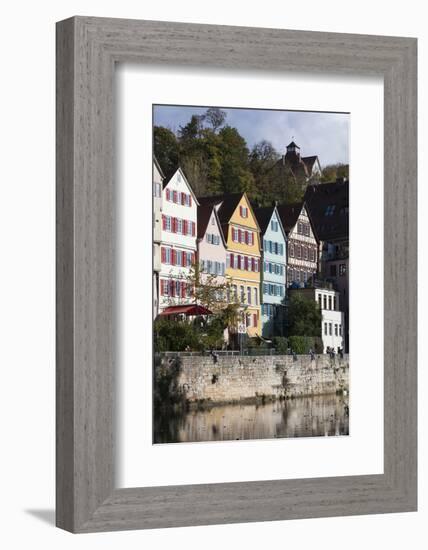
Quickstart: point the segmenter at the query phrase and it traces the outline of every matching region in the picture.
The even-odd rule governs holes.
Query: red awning
[[[206,308],[202,306],[192,304],[194,305],[184,305],[172,306],[168,307],[159,314],[165,316],[171,315],[178,314],[183,314],[188,316],[207,315],[212,315],[212,312]]]

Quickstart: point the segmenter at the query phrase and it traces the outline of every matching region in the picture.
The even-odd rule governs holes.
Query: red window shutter
[[[232,252],[230,255],[230,267],[232,268],[236,267],[234,265],[234,255]]]
[[[183,220],[183,231],[184,235],[187,235],[187,226],[188,222],[185,220]]]
[[[238,229],[238,242],[241,242],[241,229]]]
[[[257,327],[257,314],[253,314],[253,326],[256,327]]]
[[[164,296],[164,280],[161,279],[160,282],[160,295]]]
[[[241,269],[241,257],[242,256],[238,255],[238,269]]]
[[[246,255],[244,258],[244,269],[247,270],[248,270],[248,258]]]
[[[189,195],[189,206],[192,206],[192,197],[193,196]]]
[[[166,251],[164,247],[161,247],[161,260],[164,264],[166,260]]]
[[[252,271],[254,271],[255,273],[256,269],[256,265],[255,258],[251,258],[251,267]]]
[[[247,244],[249,244],[249,238],[248,231],[244,231],[244,242]]]
[[[176,265],[176,251],[173,249],[171,252],[171,265]]]
[[[190,222],[192,225],[192,236],[195,236],[195,224],[194,222]]]
[[[166,192],[166,197],[167,201],[170,201],[170,191],[167,187]]]
[[[241,204],[239,208],[240,216],[242,217],[243,212]]]
[[[191,260],[192,264],[195,264],[195,255],[194,251],[191,255]]]
[[[185,203],[185,198],[186,198],[184,193],[181,193],[181,205],[184,205]]]
[[[177,233],[176,232],[177,219],[173,217],[171,220],[171,228],[173,233]]]
[[[173,202],[176,203],[177,203],[177,193],[174,189],[173,194]]]
[[[162,215],[162,227],[164,231],[166,228],[166,219],[165,215]]]
[[[182,281],[181,284],[181,297],[184,298],[186,294],[186,286],[185,282]]]

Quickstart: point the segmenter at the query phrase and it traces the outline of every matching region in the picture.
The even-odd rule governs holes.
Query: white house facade
[[[160,246],[162,235],[162,189],[164,177],[163,173],[155,157],[153,163],[153,173],[152,171],[153,187],[152,189],[153,193],[153,318],[155,318],[159,312],[159,275],[161,268],[161,257]]]
[[[326,353],[328,348],[334,349],[337,354],[339,348],[344,350],[345,342],[345,317],[344,312],[340,310],[340,293],[332,288],[316,288],[312,287],[310,288],[291,289],[291,293],[297,292],[308,298],[316,301],[320,308],[322,317],[321,324],[321,334],[323,345],[323,352]]]
[[[192,291],[192,286],[189,281],[190,270],[196,259],[196,248],[197,212],[198,202],[182,170],[178,168],[171,177],[163,182],[162,201],[159,285],[159,308],[160,312],[168,306],[191,303]]]

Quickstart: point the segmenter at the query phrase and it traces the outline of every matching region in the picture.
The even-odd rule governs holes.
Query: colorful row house
[[[210,197],[203,197],[199,199],[203,206],[213,206],[217,213],[226,244],[226,268],[225,273],[230,289],[230,301],[239,303],[241,307],[241,321],[236,329],[237,333],[245,333],[252,338],[261,334],[261,313],[260,282],[261,258],[260,228],[246,193],[239,193]]]
[[[285,323],[285,311],[287,268],[287,238],[276,206],[255,209],[255,213],[261,231],[262,249],[261,293],[262,299],[261,312],[262,332],[263,337],[279,336],[284,335]]]
[[[193,284],[191,279],[192,267],[196,260],[197,242],[196,234],[198,201],[180,167],[169,178],[163,180],[162,199],[159,284],[158,288],[159,300],[159,314],[167,307],[178,305],[190,304],[192,299]]]
[[[319,268],[319,258],[318,241],[316,237],[310,216],[304,202],[290,205],[284,205],[278,206],[279,215],[285,232],[287,237],[287,285],[299,286],[311,281],[317,275]]]

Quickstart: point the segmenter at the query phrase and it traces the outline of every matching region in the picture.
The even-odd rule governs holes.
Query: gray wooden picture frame
[[[342,34],[83,17],[75,17],[57,23],[57,373],[56,520],[59,527],[74,532],[84,532],[278,520],[298,518],[413,511],[417,509],[417,294],[416,185],[417,167],[417,41],[412,38]],[[114,485],[115,449],[114,416],[115,374],[115,219],[114,144],[114,69],[117,62],[195,66],[262,71],[380,75],[384,80],[384,274],[384,474],[378,475],[118,489]]]

